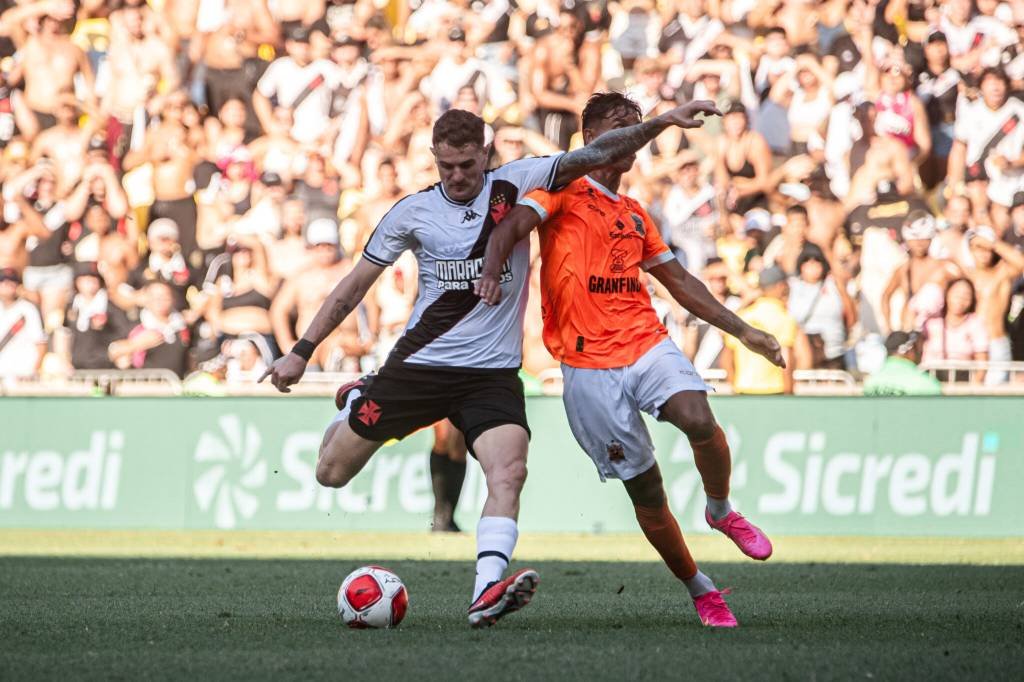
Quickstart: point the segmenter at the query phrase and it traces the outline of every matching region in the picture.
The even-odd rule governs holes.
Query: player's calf
[[[483,516],[499,516],[517,518],[519,509],[519,498],[527,476],[527,457],[528,437],[525,429],[517,425],[505,424],[488,430],[478,436],[472,444],[473,449],[484,473],[488,491],[488,496],[483,509]]]

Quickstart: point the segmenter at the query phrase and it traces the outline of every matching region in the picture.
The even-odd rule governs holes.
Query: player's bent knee
[[[673,396],[665,406],[665,418],[686,434],[691,441],[703,441],[712,437],[718,426],[706,397],[703,393],[685,392]]]
[[[346,424],[338,423],[329,428],[320,447],[315,474],[317,482],[324,487],[340,488],[344,486],[356,476],[379,446],[380,444],[363,439],[352,432]]]
[[[509,462],[500,467],[496,467],[488,478],[488,485],[494,493],[507,494],[518,496],[524,486],[527,475],[527,466],[525,461],[518,460],[513,462]]]
[[[321,459],[316,468],[316,480],[321,486],[335,488],[341,488],[351,480],[351,476],[342,468]]]
[[[688,419],[684,430],[688,437],[695,441],[703,441],[711,438],[714,434],[717,427],[717,423],[709,410],[705,411],[699,412]]]
[[[664,490],[663,480],[658,466],[656,465],[632,479],[622,481],[633,504],[637,506],[652,508],[661,507],[667,500]]]

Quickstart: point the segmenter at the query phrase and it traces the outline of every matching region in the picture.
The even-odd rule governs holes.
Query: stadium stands
[[[726,114],[693,131],[669,130],[640,154],[622,189],[647,204],[679,260],[736,311],[759,298],[758,273],[775,264],[789,276],[787,304],[798,324],[796,393],[858,393],[861,379],[881,367],[889,332],[920,330],[924,367],[944,382],[944,392],[1024,392],[1024,131],[1024,56],[1022,3],[907,2],[821,1],[811,23],[801,2],[475,0],[152,2],[46,2],[0,2],[0,384],[3,394],[263,394],[253,381],[280,352],[288,350],[335,281],[349,270],[376,223],[399,197],[437,181],[430,149],[430,122],[450,107],[471,110],[488,122],[494,164],[580,145],[578,114],[590,92],[625,90],[652,116],[688,99],[713,99]],[[408,318],[416,287],[415,261],[407,257],[388,270],[364,305],[322,346],[300,390],[328,394],[339,377],[367,371],[381,363]],[[651,285],[651,292],[669,333],[713,383],[726,390],[721,336]],[[559,393],[558,365],[542,347],[534,305],[527,329],[524,369],[545,393]]]

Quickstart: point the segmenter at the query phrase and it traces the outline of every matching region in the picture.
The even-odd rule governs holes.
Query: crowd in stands
[[[691,99],[711,99],[725,113],[695,130],[669,129],[641,153],[621,189],[646,204],[676,255],[724,304],[780,336],[794,367],[871,371],[885,360],[884,338],[893,332],[918,332],[926,361],[1024,359],[1024,68],[1024,0],[151,0],[0,0],[0,378],[66,376],[76,369],[161,368],[183,376],[197,368],[227,379],[255,374],[295,342],[328,292],[350,268],[377,222],[398,198],[438,181],[429,144],[432,120],[451,107],[469,110],[485,118],[493,165],[578,146],[581,106],[595,90],[624,90],[651,116]],[[417,287],[416,261],[408,254],[386,272],[362,305],[317,351],[312,366],[331,371],[365,371],[380,365],[408,318]],[[725,368],[744,392],[787,392],[792,374],[775,375],[722,335],[675,304],[651,282],[655,304],[671,334],[701,369]],[[534,377],[558,366],[541,345],[538,281],[534,276],[523,369]],[[972,373],[973,380],[1004,383],[1006,372]]]

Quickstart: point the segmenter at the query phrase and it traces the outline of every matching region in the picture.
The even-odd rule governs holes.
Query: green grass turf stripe
[[[333,558],[374,557],[379,560],[411,559],[460,560],[476,556],[473,534],[447,534],[382,532],[244,531],[180,531],[16,530],[0,530],[0,556],[50,555],[59,556],[134,557],[295,558],[326,559]],[[1024,565],[1024,543],[1017,539],[903,538],[774,536],[775,552],[769,563],[802,562],[945,564]],[[523,560],[606,561],[660,561],[639,532],[635,534],[606,534],[602,535],[523,533],[516,550],[516,558]],[[734,561],[743,559],[733,544],[720,534],[689,534],[686,539],[698,561]]]
[[[474,568],[471,562],[388,562],[409,587],[411,603],[407,621],[396,631],[350,631],[342,627],[334,612],[335,590],[347,571],[378,558],[370,555],[349,560],[297,561],[45,558],[0,558],[0,680],[466,680],[777,680],[910,680],[1024,679],[1024,567],[984,567],[732,562],[702,566],[720,585],[734,588],[728,599],[742,626],[734,632],[702,629],[684,590],[665,568],[654,563],[584,562],[538,562],[542,582],[534,602],[487,631],[471,631],[464,620]]]

